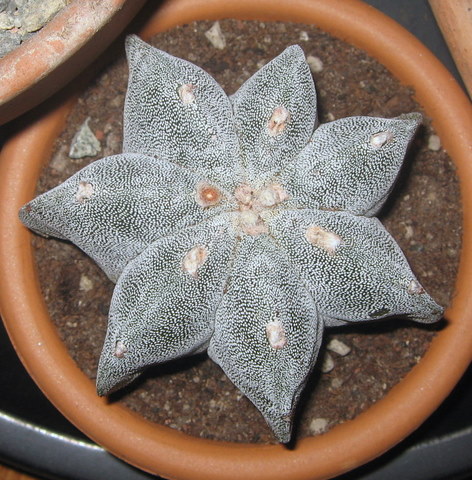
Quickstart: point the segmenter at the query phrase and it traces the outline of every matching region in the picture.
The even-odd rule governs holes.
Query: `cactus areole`
[[[260,411],[281,443],[289,442],[296,403],[316,361],[324,328],[396,316],[427,323],[440,319],[444,310],[423,289],[411,270],[401,250],[374,215],[380,210],[393,185],[407,148],[422,118],[417,112],[390,119],[363,116],[344,118],[318,126],[315,86],[301,47],[291,46],[257,72],[230,98],[203,69],[148,45],[136,36],[129,36],[126,45],[130,74],[125,110],[123,153],[96,161],[50,191],[39,196],[20,209],[22,223],[40,234],[71,240],[96,261],[116,285],[110,309],[108,329],[98,368],[97,391],[102,396],[129,383],[149,366],[205,350]]]

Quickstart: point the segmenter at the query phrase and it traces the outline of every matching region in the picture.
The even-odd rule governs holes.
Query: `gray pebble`
[[[91,117],[87,118],[73,138],[70,149],[69,154],[71,158],[77,159],[94,156],[98,154],[101,150],[101,146],[99,141],[93,133],[88,125]]]
[[[324,418],[314,418],[310,423],[309,428],[310,432],[312,435],[316,435],[321,434],[326,432],[328,428],[328,420]]]
[[[0,58],[9,53],[30,37],[37,31],[44,27],[61,9],[67,5],[68,0],[0,0]]]
[[[7,32],[0,31],[0,59],[6,55],[11,51],[20,45],[21,41],[20,35]]]
[[[226,46],[226,40],[221,29],[221,26],[217,20],[209,30],[204,33],[206,37],[214,47],[223,50]]]
[[[39,2],[36,0],[29,0],[24,7],[22,14],[22,28],[29,32],[33,32],[38,30],[51,20],[54,15],[65,6],[67,2],[64,0],[42,0]],[[40,8],[37,7],[40,2]]]
[[[320,73],[323,69],[323,64],[322,60],[318,57],[312,55],[308,55],[306,59],[311,71],[315,73]]]
[[[321,368],[322,373],[327,373],[331,372],[334,368],[335,366],[334,361],[332,357],[329,353],[326,353],[323,359],[323,362]]]
[[[432,151],[439,151],[441,147],[441,142],[440,137],[434,134],[432,134],[428,139],[428,149]]]
[[[13,16],[8,11],[4,11],[0,13],[0,30],[4,30],[8,31],[15,27],[15,20]]]
[[[336,339],[332,339],[327,345],[327,349],[341,356],[345,356],[349,354],[351,350],[351,348],[347,345],[339,340]]]

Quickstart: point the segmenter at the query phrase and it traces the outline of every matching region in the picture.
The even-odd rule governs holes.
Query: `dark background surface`
[[[48,479],[65,480],[101,480],[111,478],[115,480],[131,480],[146,479],[151,477],[119,461],[91,442],[62,416],[44,396],[29,377],[15,354],[2,324],[0,326],[0,462],[17,467]],[[340,478],[344,480],[449,480],[472,479],[472,368],[470,368],[462,380],[447,400],[431,418],[416,432],[401,444],[377,460]],[[408,29],[427,45],[460,82],[456,69],[426,0],[368,0],[367,2],[392,17]]]

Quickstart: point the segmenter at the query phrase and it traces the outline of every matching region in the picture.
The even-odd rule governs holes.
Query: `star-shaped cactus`
[[[126,99],[123,153],[94,162],[57,187],[29,202],[19,213],[24,224],[41,234],[70,240],[93,258],[116,284],[110,310],[108,330],[98,369],[97,390],[102,396],[130,382],[147,367],[208,349],[208,354],[259,409],[281,442],[289,441],[295,404],[316,360],[325,327],[401,315],[420,322],[434,322],[444,312],[419,284],[397,244],[373,215],[379,210],[393,185],[409,143],[422,117],[415,112],[395,118],[351,117],[317,126],[315,87],[302,51],[297,45],[288,48],[249,79],[230,99],[216,82],[199,67],[161,51],[131,35],[126,45],[131,75]]]

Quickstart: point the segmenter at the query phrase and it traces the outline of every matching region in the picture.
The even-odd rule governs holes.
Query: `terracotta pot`
[[[415,87],[418,100],[433,119],[435,128],[456,165],[461,181],[463,200],[463,248],[453,304],[446,312],[447,325],[436,337],[424,357],[401,382],[376,404],[353,420],[337,426],[324,435],[299,440],[292,451],[280,445],[271,446],[223,443],[191,437],[166,427],[150,423],[118,404],[108,404],[106,399],[97,397],[93,382],[83,374],[69,356],[49,317],[39,289],[30,242],[30,233],[17,221],[18,208],[32,197],[42,163],[50,151],[53,140],[62,127],[66,113],[65,108],[52,111],[29,125],[6,145],[1,155],[0,232],[1,312],[15,348],[32,377],[61,412],[93,440],[124,460],[146,471],[176,479],[319,479],[333,477],[371,460],[395,445],[415,429],[431,414],[454,387],[471,360],[472,354],[472,298],[469,293],[472,277],[472,116],[469,101],[443,66],[412,36],[394,22],[374,9],[354,0],[294,0],[287,2],[240,0],[174,0],[158,7],[141,32],[143,37],[193,20],[231,17],[244,19],[281,20],[313,24],[365,50],[380,61],[404,83]]]
[[[57,15],[41,30],[13,51],[0,60],[0,125],[7,122],[35,106],[59,89],[78,74],[98,56],[125,27],[144,4],[146,0],[74,0]]]

